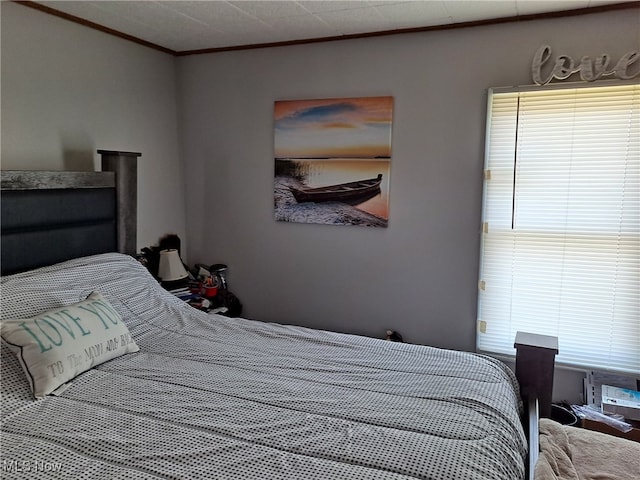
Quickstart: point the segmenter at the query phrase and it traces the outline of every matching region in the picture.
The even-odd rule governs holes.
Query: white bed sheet
[[[497,360],[472,354],[284,325],[206,314],[190,307],[163,290],[137,261],[122,254],[102,254],[2,279],[2,318],[28,317],[51,308],[80,301],[93,291],[100,291],[121,314],[141,351],[115,359],[78,376],[62,394],[35,401],[14,355],[2,345],[2,450],[3,478],[27,478],[33,474],[26,470],[42,468],[45,478],[101,479],[130,478],[306,479],[472,479],[517,480],[523,478],[526,443],[520,423],[516,381],[511,371]]]

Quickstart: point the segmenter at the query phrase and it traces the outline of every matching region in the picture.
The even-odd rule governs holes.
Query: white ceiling
[[[336,37],[404,29],[428,27],[585,8],[618,3],[623,0],[421,0],[406,1],[349,0],[303,0],[293,1],[271,0],[254,1],[242,0],[225,1],[219,0],[197,1],[41,1],[37,3],[177,52]]]

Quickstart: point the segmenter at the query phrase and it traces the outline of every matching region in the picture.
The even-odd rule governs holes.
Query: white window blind
[[[529,91],[507,91],[493,90],[489,92],[479,298],[477,348],[481,351],[512,354],[516,331],[558,336],[559,342],[557,362],[582,367],[640,373],[640,84],[619,84],[605,86],[536,88]]]

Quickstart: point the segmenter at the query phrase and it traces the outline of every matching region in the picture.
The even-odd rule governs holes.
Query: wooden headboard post
[[[116,188],[118,192],[117,203],[118,220],[117,227],[117,244],[119,252],[131,255],[137,254],[136,232],[137,228],[137,195],[137,158],[142,154],[138,152],[127,152],[103,150],[97,150],[102,157],[102,171],[111,171],[116,173]]]

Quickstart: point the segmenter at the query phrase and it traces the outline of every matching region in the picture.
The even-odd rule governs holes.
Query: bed
[[[386,341],[359,336],[209,314],[196,310],[162,289],[145,268],[129,254],[105,251],[70,259],[2,277],[2,446],[3,478],[23,478],[36,471],[50,478],[79,478],[362,479],[472,479],[517,480],[526,478],[527,441],[521,423],[522,404],[515,375],[500,361],[477,354]],[[85,305],[97,293],[132,339],[133,349],[81,372],[38,400],[34,399],[34,379],[25,373],[14,339],[4,334],[10,321],[23,321],[76,305]],[[73,323],[55,331],[69,336]],[[55,346],[42,341],[41,350]]]

